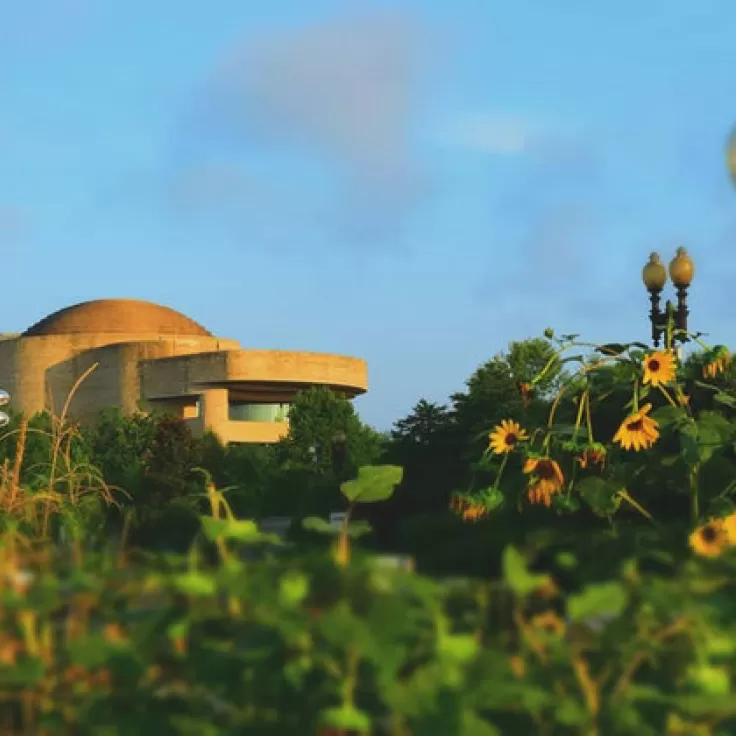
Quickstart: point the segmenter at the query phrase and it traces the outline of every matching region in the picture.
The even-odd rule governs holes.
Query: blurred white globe
[[[728,139],[726,150],[727,165],[729,173],[734,184],[736,184],[736,128],[733,129]]]

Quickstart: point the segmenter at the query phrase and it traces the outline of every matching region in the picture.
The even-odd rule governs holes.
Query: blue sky
[[[0,331],[20,330],[58,307],[93,298],[127,296],[169,304],[246,347],[322,350],[361,356],[369,362],[371,392],[356,403],[363,419],[384,430],[423,397],[444,402],[478,366],[513,340],[538,335],[548,326],[600,340],[648,338],[647,299],[639,274],[652,249],[669,259],[679,244],[688,247],[698,267],[691,295],[691,326],[736,347],[732,292],[736,277],[736,196],[724,164],[724,141],[736,122],[736,4],[729,0],[621,2],[449,0],[382,3],[345,0],[178,0],[0,0],[0,238],[5,306]]]

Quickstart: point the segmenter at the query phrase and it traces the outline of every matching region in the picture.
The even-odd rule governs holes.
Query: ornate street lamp
[[[670,320],[675,329],[674,339],[682,343],[687,342],[687,321],[689,312],[687,306],[687,291],[694,277],[694,265],[685,248],[681,247],[677,249],[675,257],[669,265],[669,275],[677,291],[677,308],[668,299],[663,313],[660,308],[660,295],[667,281],[667,271],[657,253],[652,253],[648,262],[643,269],[642,276],[644,284],[650,295],[651,308],[650,315],[652,330],[652,340],[654,347],[658,347],[662,336]]]

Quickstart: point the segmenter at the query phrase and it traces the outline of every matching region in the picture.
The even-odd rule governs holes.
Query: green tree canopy
[[[291,405],[289,416],[289,433],[277,446],[277,459],[287,467],[312,467],[324,473],[334,472],[343,478],[352,477],[359,466],[373,464],[381,454],[382,437],[378,432],[362,423],[349,399],[325,387],[314,387],[297,394]]]

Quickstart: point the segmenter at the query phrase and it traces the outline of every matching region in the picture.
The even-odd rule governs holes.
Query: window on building
[[[229,403],[229,420],[234,421],[263,422],[284,422],[288,420],[289,408],[289,403],[234,402]]]

